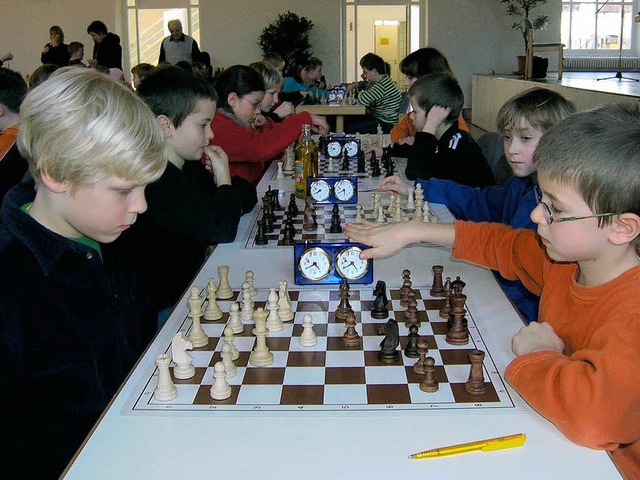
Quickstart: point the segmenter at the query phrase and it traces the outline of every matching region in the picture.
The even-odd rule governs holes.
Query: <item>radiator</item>
[[[565,57],[563,60],[563,68],[568,71],[617,71],[619,64],[619,57]],[[640,57],[634,56],[623,56],[621,60],[621,69],[624,71],[640,71]]]

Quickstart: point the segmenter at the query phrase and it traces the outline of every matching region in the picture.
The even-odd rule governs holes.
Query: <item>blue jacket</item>
[[[509,225],[515,228],[526,228],[535,230],[536,226],[530,218],[530,214],[537,204],[533,190],[533,182],[531,177],[520,178],[513,176],[502,186],[494,186],[482,188],[474,188],[447,180],[433,179],[427,180],[417,179],[416,184],[422,184],[426,201],[445,204],[457,219],[481,222],[497,222]],[[537,320],[539,303],[539,297],[528,291],[520,281],[513,281],[505,279],[496,272],[494,272],[505,293],[524,318],[527,323]]]
[[[44,227],[20,208],[35,198],[33,180],[18,184],[6,194],[2,207],[0,230],[0,389],[0,440],[4,446],[0,451],[0,478],[57,478],[138,359],[156,327],[156,318],[149,308],[147,296],[131,270],[130,259],[117,256],[115,244],[101,244],[99,249],[61,236]]]

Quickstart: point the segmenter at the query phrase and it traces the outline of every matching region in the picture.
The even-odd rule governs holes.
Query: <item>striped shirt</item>
[[[373,115],[382,122],[392,124],[397,123],[399,109],[402,97],[397,86],[387,74],[381,76],[379,80],[371,85],[368,89],[360,93],[358,100],[360,104],[373,109]]]

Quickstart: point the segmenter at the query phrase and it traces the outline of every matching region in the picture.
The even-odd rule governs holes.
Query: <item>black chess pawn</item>
[[[434,358],[430,357],[426,357],[423,366],[424,376],[419,386],[420,390],[429,393],[433,393],[438,391],[439,387],[437,380],[435,378],[435,362]]]
[[[343,154],[341,168],[342,171],[348,171],[350,168],[350,161],[349,156],[346,150],[345,150]]]
[[[293,219],[289,216],[287,216],[284,224],[284,228],[283,245],[291,246],[295,244],[295,228],[293,223]]]
[[[414,372],[420,375],[424,375],[424,362],[426,358],[428,351],[428,344],[425,338],[419,338],[417,345],[417,350],[419,354],[419,358],[413,366]]]
[[[334,204],[331,217],[331,222],[329,230],[329,233],[342,233],[342,229],[341,224],[339,208],[337,204]]]
[[[295,217],[299,214],[299,209],[298,209],[294,193],[290,194],[290,199],[287,210],[289,212]]]
[[[266,235],[265,227],[265,223],[264,219],[260,219],[257,223],[257,230],[256,235],[254,241],[255,245],[263,246],[268,244],[268,239]]]
[[[393,319],[389,319],[386,324],[379,327],[377,333],[386,335],[380,343],[381,350],[378,353],[378,359],[383,363],[389,364],[398,362],[400,358],[400,353],[397,349],[399,342],[399,330],[397,322]]]
[[[266,211],[265,211],[263,215],[263,219],[265,223],[265,232],[268,233],[273,233],[275,228],[274,225],[274,220],[270,212]]]
[[[355,327],[357,322],[355,314],[352,310],[349,312],[347,312],[345,321],[347,328],[343,335],[342,340],[343,345],[347,348],[359,348],[361,344],[361,337],[357,332]]]
[[[420,339],[418,332],[419,329],[417,325],[414,324],[409,327],[409,333],[407,336],[407,344],[404,351],[405,355],[409,358],[419,358],[420,355],[418,349],[418,342]]]
[[[279,198],[279,189],[273,189],[272,192],[272,204],[274,208],[274,210],[278,211],[283,210],[282,206],[280,205]]]

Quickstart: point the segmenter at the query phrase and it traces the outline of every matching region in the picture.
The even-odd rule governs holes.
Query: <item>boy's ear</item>
[[[171,121],[167,116],[163,115],[158,115],[157,117],[157,121],[161,127],[164,133],[166,138],[170,138],[172,135],[173,129],[173,125]]]
[[[234,107],[237,105],[240,99],[236,93],[234,92],[229,93],[229,94],[227,98],[227,102],[229,106],[233,108]]]
[[[640,216],[633,213],[624,213],[619,215],[613,227],[608,239],[615,245],[631,244],[640,234]]]
[[[54,193],[63,193],[67,190],[69,186],[68,182],[62,182],[55,180],[44,170],[40,172],[41,181],[46,188]]]

